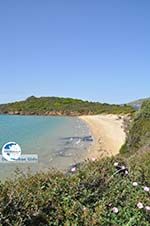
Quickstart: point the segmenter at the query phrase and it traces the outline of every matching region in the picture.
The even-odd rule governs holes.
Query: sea
[[[19,171],[24,173],[35,173],[40,171],[55,170],[59,170],[64,171],[68,170],[72,166],[83,161],[87,155],[88,150],[90,146],[93,142],[93,138],[87,124],[77,117],[73,117],[35,116],[26,116],[4,115],[0,115],[0,155],[3,145],[9,142],[15,142],[20,145],[21,149],[21,154],[34,154],[38,155],[38,161],[33,163],[28,162],[22,163],[11,162],[1,163],[0,161],[0,180],[5,180],[8,178],[12,178],[16,177]]]

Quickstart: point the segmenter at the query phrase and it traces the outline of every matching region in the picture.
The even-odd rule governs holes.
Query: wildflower
[[[125,175],[128,175],[129,173],[127,169],[125,172]]]
[[[137,182],[133,182],[132,186],[133,185],[135,187],[139,186],[138,185],[138,183]]]
[[[137,205],[137,206],[139,209],[143,209],[144,207],[142,203],[140,201]]]
[[[96,158],[92,158],[92,161],[95,162],[96,160]]]
[[[146,186],[144,187],[144,191],[149,192],[150,190],[150,188]]]
[[[150,206],[146,206],[145,209],[148,211],[150,211]]]
[[[85,207],[83,207],[83,211],[87,211],[87,208]]]
[[[71,172],[76,172],[76,167],[73,167],[71,170]]]
[[[117,162],[115,162],[114,165],[116,167],[120,164]]]
[[[124,170],[127,168],[125,166],[121,166],[121,169]]]
[[[113,213],[118,213],[119,212],[118,208],[114,207],[112,209]]]
[[[109,203],[108,206],[111,207],[112,207],[112,203]]]

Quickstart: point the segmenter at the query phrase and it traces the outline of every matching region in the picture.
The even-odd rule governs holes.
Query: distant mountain
[[[60,115],[67,115],[71,116],[86,115],[100,114],[104,113],[109,114],[131,114],[135,111],[132,106],[126,105],[118,105],[94,102],[85,101],[77,99],[68,98],[52,97],[41,97],[39,98],[32,96],[23,101],[0,105],[0,114],[25,115],[55,115],[53,116]]]
[[[133,101],[133,102],[128,103],[128,105],[129,105],[135,108],[136,109],[140,109],[144,101],[150,100],[150,96],[149,98],[145,98]]]

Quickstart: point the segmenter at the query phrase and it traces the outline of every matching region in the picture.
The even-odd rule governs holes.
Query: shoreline
[[[89,147],[86,159],[93,160],[100,159],[106,157],[114,156],[118,154],[121,147],[125,142],[126,136],[124,129],[123,121],[125,116],[109,114],[109,115],[102,114],[104,115],[96,115],[88,116],[90,115],[80,116],[79,118],[86,123],[89,128],[94,139],[94,140],[93,144]]]
[[[63,153],[63,146],[58,146],[58,148],[57,159],[53,158],[54,162],[48,161],[48,162],[42,159],[42,162],[40,162],[40,168],[43,172],[48,169],[46,168],[48,167],[43,167],[43,164],[50,164],[48,168],[49,169],[51,168],[59,170],[66,171],[71,166],[81,162],[85,160],[93,160],[110,156],[118,154],[121,146],[125,140],[125,132],[123,132],[123,118],[126,116],[108,115],[91,115],[93,116],[85,115],[87,116],[72,117],[75,119],[73,126],[77,128],[76,132],[77,135],[72,134],[71,136],[76,137],[76,135],[78,139],[78,132],[82,134],[79,135],[79,145],[81,145],[77,151],[71,158],[73,159],[71,161],[70,158],[70,154],[67,156],[66,154],[62,155]],[[90,135],[92,135],[93,139],[93,141],[89,143],[85,142],[85,147],[83,147],[82,142],[80,142],[81,138],[85,133],[85,136]],[[70,137],[70,133],[66,136],[63,132],[63,136]],[[36,165],[34,168],[34,165],[32,169],[36,171]],[[85,127],[81,128],[82,124],[86,125],[85,126]],[[80,119],[80,122],[75,122],[77,118],[77,121]],[[86,131],[86,128],[87,128],[89,132]],[[60,149],[61,152],[59,152],[59,147]],[[69,118],[73,118],[69,116],[68,116]],[[36,152],[38,153],[40,157],[40,153]],[[69,147],[68,151],[71,148]],[[65,147],[64,145],[64,149],[65,151]],[[60,166],[60,168],[58,167],[56,166]],[[113,136],[116,135],[118,136]],[[61,153],[60,155],[58,154]]]

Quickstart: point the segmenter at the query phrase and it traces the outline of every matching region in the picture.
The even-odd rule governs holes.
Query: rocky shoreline
[[[8,115],[24,115],[24,116],[26,115],[31,116],[29,115],[42,116],[81,116],[84,114],[77,112],[72,112],[74,111],[69,112],[65,111],[58,111],[42,112],[31,112],[15,111],[10,111],[6,112],[8,111],[2,112],[1,110],[0,114],[3,115],[1,114]],[[85,115],[93,115],[92,112],[89,112]]]

